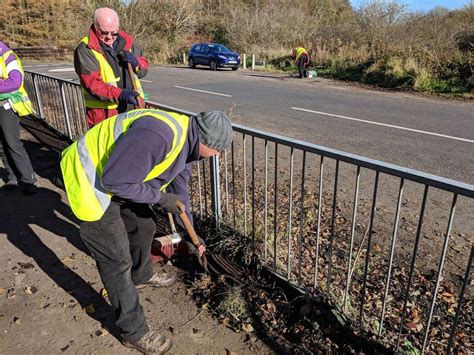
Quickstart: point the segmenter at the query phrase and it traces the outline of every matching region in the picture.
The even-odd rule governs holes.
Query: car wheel
[[[238,67],[232,67],[233,72],[234,71],[237,71],[238,69]]]
[[[188,64],[189,68],[195,68],[196,65],[193,59],[194,58],[189,58]]]
[[[211,70],[214,71],[218,70],[217,69],[217,64],[215,60],[211,60],[209,65]]]

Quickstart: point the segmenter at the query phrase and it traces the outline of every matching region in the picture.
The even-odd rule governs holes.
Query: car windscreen
[[[232,51],[225,46],[220,44],[219,44],[210,44],[209,47],[210,51],[215,52],[229,52]]]

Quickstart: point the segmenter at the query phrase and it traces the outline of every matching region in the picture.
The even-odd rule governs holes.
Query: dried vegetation
[[[349,258],[352,217],[352,204],[342,200],[338,202],[333,215],[331,192],[322,196],[320,235],[317,239],[318,222],[317,209],[318,193],[306,187],[304,191],[305,201],[302,211],[296,207],[292,213],[290,233],[288,229],[288,207],[290,197],[287,180],[278,182],[277,214],[275,219],[273,186],[271,181],[266,194],[262,186],[255,186],[255,199],[243,200],[243,177],[237,169],[235,192],[230,186],[229,209],[224,208],[225,223],[215,230],[212,219],[197,220],[199,234],[206,238],[210,252],[225,256],[241,272],[232,271],[233,277],[213,277],[202,284],[202,280],[194,285],[194,295],[199,303],[208,305],[210,310],[224,323],[236,330],[254,329],[280,351],[303,353],[337,351],[349,353],[360,352],[393,352],[401,329],[400,349],[407,353],[418,353],[422,347],[437,272],[438,252],[422,243],[441,245],[441,235],[431,231],[422,234],[416,263],[412,273],[410,290],[405,308],[405,298],[411,267],[411,260],[418,215],[401,217],[399,234],[388,293],[384,296],[388,270],[391,236],[390,211],[379,203],[377,207],[377,221],[369,234],[369,219],[372,203],[370,198],[360,198],[350,267],[348,263]],[[446,349],[459,299],[458,295],[464,274],[461,270],[445,273],[441,281],[425,350],[429,352],[440,352]],[[452,349],[458,353],[471,353],[474,349],[472,337],[472,297],[467,293],[463,301]],[[199,211],[198,181],[195,177],[192,202]],[[264,207],[265,193],[269,206],[267,213],[268,227],[264,228]],[[301,205],[301,196],[294,192],[291,197],[294,207]],[[210,213],[210,202],[201,197],[202,209]],[[255,207],[255,217],[248,208],[252,203]],[[362,296],[364,281],[366,286],[363,303]],[[247,191],[252,191],[252,185],[248,182]],[[274,271],[280,276],[276,277],[267,271]],[[248,238],[242,234],[246,227]],[[385,303],[384,317],[380,316]],[[289,279],[293,286],[289,286],[285,279]],[[201,179],[201,189],[206,184]],[[304,290],[301,294],[296,288]]]
[[[121,19],[121,26],[135,37],[149,58],[154,62],[175,63],[182,61],[182,54],[186,52],[192,43],[203,41],[223,42],[241,53],[253,54],[278,69],[295,70],[288,59],[292,46],[303,45],[311,51],[314,65],[320,74],[390,88],[399,88],[472,97],[474,81],[472,71],[473,60],[474,6],[468,3],[462,8],[452,11],[442,8],[436,8],[426,13],[412,12],[400,0],[369,0],[352,9],[348,0],[257,0],[137,0],[131,1],[109,0],[87,0],[80,2],[68,0],[46,0],[26,1],[6,0],[2,4],[4,10],[0,16],[0,33],[6,41],[22,46],[53,45],[73,49],[89,28],[94,9],[105,5],[117,10]]]

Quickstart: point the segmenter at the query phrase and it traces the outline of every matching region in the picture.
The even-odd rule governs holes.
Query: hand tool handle
[[[192,242],[198,250],[201,245],[200,241],[185,211],[185,207],[183,203],[179,202],[178,203],[178,207],[181,211],[179,215],[184,225],[187,232],[191,238]],[[203,267],[205,271],[209,273],[207,258],[205,254],[203,252],[202,256],[198,256],[198,260],[199,262]]]
[[[127,62],[127,67],[128,71],[132,86],[133,91],[136,92],[137,92],[137,87],[135,81],[135,76],[131,63]],[[143,97],[138,96],[137,99],[138,104],[138,108],[145,108],[145,104],[143,99],[141,98]]]
[[[174,221],[174,219],[172,213],[169,212],[167,213],[170,224],[171,229],[172,233],[176,234],[177,233],[176,228]]]
[[[179,215],[184,225],[187,232],[191,238],[192,241],[196,248],[198,248],[201,244],[197,235],[185,211],[182,211]]]

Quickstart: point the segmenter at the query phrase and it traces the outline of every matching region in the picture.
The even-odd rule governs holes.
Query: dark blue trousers
[[[15,182],[18,181],[25,184],[36,184],[36,179],[31,162],[20,138],[20,132],[19,117],[14,113],[12,109],[5,110],[3,107],[0,107],[0,157],[4,166],[7,171],[7,181]]]

